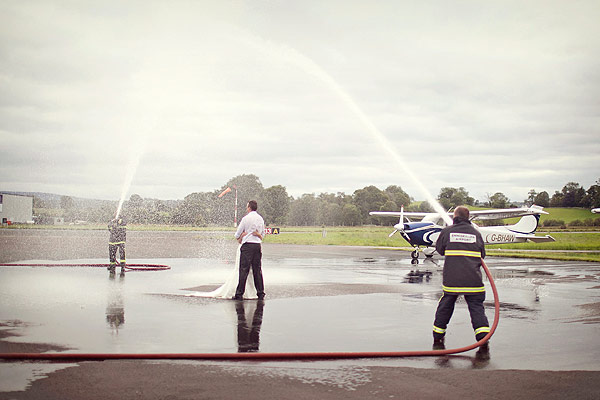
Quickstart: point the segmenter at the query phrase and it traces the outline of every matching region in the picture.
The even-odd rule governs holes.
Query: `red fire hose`
[[[11,360],[41,360],[64,361],[103,360],[126,359],[161,359],[180,360],[184,359],[203,360],[288,360],[311,359],[341,359],[374,358],[414,357],[423,356],[437,356],[461,353],[471,350],[486,343],[494,333],[499,321],[499,300],[497,290],[490,271],[482,258],[482,264],[491,286],[494,295],[495,307],[494,321],[489,333],[482,339],[468,346],[454,349],[390,352],[329,352],[295,353],[165,353],[140,353],[136,354],[124,353],[0,353],[0,359]]]
[[[80,264],[72,263],[54,263],[42,264],[44,263],[36,264],[28,264],[9,263],[5,264],[0,264],[0,266],[17,266],[40,267],[101,267],[106,268],[110,266],[110,264],[90,264],[84,263]],[[152,271],[169,270],[170,266],[165,265],[151,264],[128,264],[123,267],[125,270],[138,271]],[[115,267],[120,267],[119,263]]]

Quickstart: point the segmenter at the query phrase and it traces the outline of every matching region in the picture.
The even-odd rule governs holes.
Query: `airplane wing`
[[[543,207],[533,205],[529,207],[514,208],[506,209],[494,209],[486,210],[470,211],[470,215],[471,219],[485,220],[496,219],[501,219],[519,217],[529,215],[549,214],[547,212],[543,211]]]
[[[416,212],[398,212],[376,211],[372,211],[368,214],[374,216],[390,217],[394,217],[398,218],[402,216],[403,215],[410,218],[410,217],[415,218],[423,218],[427,216],[436,214],[438,213]]]
[[[496,219],[501,219],[517,217],[528,215],[548,214],[548,212],[543,211],[543,207],[534,205],[530,207],[526,207],[505,209],[494,209],[486,210],[470,211],[471,219],[485,220]],[[438,213],[416,212],[403,212],[372,211],[368,214],[375,216],[390,217],[395,217],[399,218],[402,214],[409,218],[423,218],[430,216],[439,215]],[[448,213],[449,217],[453,215],[453,213]]]

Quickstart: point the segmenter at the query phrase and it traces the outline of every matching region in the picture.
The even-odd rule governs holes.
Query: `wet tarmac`
[[[188,294],[215,289],[227,278],[233,267],[234,245],[219,239],[194,252],[181,258],[139,258],[128,256],[129,263],[168,264],[172,269],[165,271],[135,271],[112,275],[105,269],[88,267],[0,267],[0,322],[4,352],[24,351],[25,346],[39,344],[40,351],[98,353],[226,353],[251,351],[268,352],[341,352],[431,350],[431,325],[440,293],[442,259],[436,258],[412,265],[408,253],[384,249],[351,247],[264,245],[263,268],[267,297],[264,302],[249,300],[242,302],[192,297]],[[500,323],[491,343],[490,360],[477,359],[474,350],[459,356],[331,361],[319,361],[319,376],[303,362],[260,363],[265,372],[311,380],[329,379],[343,386],[360,385],[360,368],[393,366],[432,369],[542,370],[547,371],[600,370],[600,347],[597,339],[600,332],[600,264],[500,258],[487,259],[499,292],[501,306]],[[15,363],[0,365],[0,392],[23,389],[35,379],[74,364]],[[462,347],[475,342],[466,305],[460,301],[449,327],[446,342],[448,348]],[[60,261],[76,263],[107,263],[105,258],[77,258]],[[488,289],[488,318],[493,319],[493,299]],[[57,262],[41,258],[17,260],[21,262]],[[238,363],[227,368],[240,368]]]

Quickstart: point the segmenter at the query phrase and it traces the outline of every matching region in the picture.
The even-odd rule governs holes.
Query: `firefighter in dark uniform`
[[[466,207],[460,206],[454,210],[453,224],[442,230],[436,242],[436,251],[441,255],[445,256],[443,271],[443,294],[439,301],[433,327],[434,349],[444,349],[444,340],[447,327],[453,313],[456,301],[459,296],[463,295],[468,306],[475,337],[479,341],[489,333],[490,329],[483,305],[485,298],[485,289],[482,279],[481,268],[481,259],[485,257],[485,249],[482,236],[469,220],[469,211]],[[487,352],[487,342],[479,350]]]
[[[118,263],[116,257],[118,249],[121,257],[120,258],[121,273],[124,273],[124,268],[126,264],[125,250],[126,234],[126,220],[122,217],[114,219],[107,225],[110,233],[109,244],[109,259],[110,263],[108,269],[113,274]]]

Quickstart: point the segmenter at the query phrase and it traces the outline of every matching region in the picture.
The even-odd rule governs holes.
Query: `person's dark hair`
[[[469,220],[470,213],[468,208],[463,206],[458,206],[454,211],[454,217],[458,217],[465,220]]]
[[[248,203],[248,207],[253,211],[257,211],[258,205],[257,207],[257,202],[254,200],[250,200]]]

